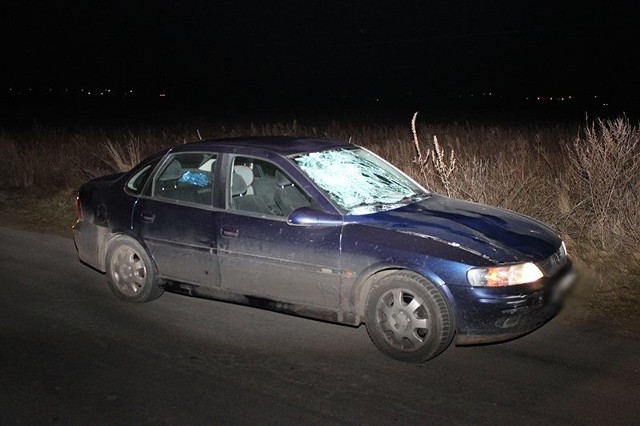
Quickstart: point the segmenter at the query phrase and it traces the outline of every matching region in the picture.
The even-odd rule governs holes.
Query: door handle
[[[222,228],[221,231],[221,235],[224,237],[233,238],[237,238],[239,235],[239,231],[238,229]]]
[[[149,223],[153,223],[155,219],[155,214],[151,213],[153,212],[143,211],[140,217],[143,222]]]

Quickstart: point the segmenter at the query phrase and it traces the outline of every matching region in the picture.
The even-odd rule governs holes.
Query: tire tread
[[[371,308],[371,295],[377,293],[381,287],[393,288],[393,282],[400,280],[405,280],[411,282],[425,290],[428,299],[424,303],[432,303],[438,314],[440,328],[438,342],[434,345],[432,350],[420,354],[418,350],[414,353],[402,353],[395,349],[383,343],[374,335],[373,326],[369,324],[369,314],[366,315],[367,319],[367,331],[371,340],[379,350],[395,359],[407,362],[424,362],[437,356],[447,349],[451,343],[455,334],[455,319],[445,298],[439,289],[425,277],[412,271],[402,270],[388,275],[376,282],[370,290],[366,310],[368,313]]]

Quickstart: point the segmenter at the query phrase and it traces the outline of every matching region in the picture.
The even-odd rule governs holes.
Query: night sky
[[[374,1],[242,1],[222,2],[210,0],[154,1],[51,1],[4,0],[1,7],[3,43],[1,68],[2,88],[95,88],[104,87],[164,92],[170,95],[190,94],[231,96],[336,97],[420,96],[432,94],[451,96],[484,93],[524,96],[541,95],[605,95],[638,99],[639,92],[640,2],[636,1]]]

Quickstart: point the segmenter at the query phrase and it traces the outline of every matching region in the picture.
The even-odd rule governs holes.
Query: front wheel
[[[408,271],[403,271],[390,274],[376,283],[370,291],[366,306],[366,327],[371,340],[380,351],[397,360],[408,362],[423,362],[435,357],[445,350],[451,342],[455,333],[454,317],[444,297],[438,288],[421,275]]]
[[[126,301],[137,303],[147,302],[162,296],[163,290],[159,285],[155,265],[146,251],[138,242],[131,238],[124,236],[119,236],[112,242],[107,253],[106,262],[106,273],[107,281],[113,293],[119,298]]]

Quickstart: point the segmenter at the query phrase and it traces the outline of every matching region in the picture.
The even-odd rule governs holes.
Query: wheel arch
[[[101,244],[103,250],[101,254],[102,270],[106,270],[107,255],[111,246],[119,240],[127,238],[133,240],[137,243],[141,245],[151,260],[156,271],[157,271],[157,265],[155,264],[155,260],[152,255],[146,244],[141,240],[133,233],[124,231],[117,231],[115,232],[111,232],[105,236],[104,243],[105,244]]]
[[[163,294],[164,288],[158,276],[158,269],[156,263],[143,243],[128,233],[113,233],[105,246],[106,250],[105,267],[107,282],[116,297],[129,302],[140,303],[148,302],[156,299]]]
[[[365,322],[365,313],[367,302],[371,289],[377,282],[391,274],[404,271],[414,273],[423,277],[436,286],[444,297],[453,315],[457,313],[454,299],[446,283],[436,274],[429,269],[394,265],[379,265],[376,267],[372,267],[360,274],[360,278],[356,282],[354,296],[356,317],[359,323]]]

